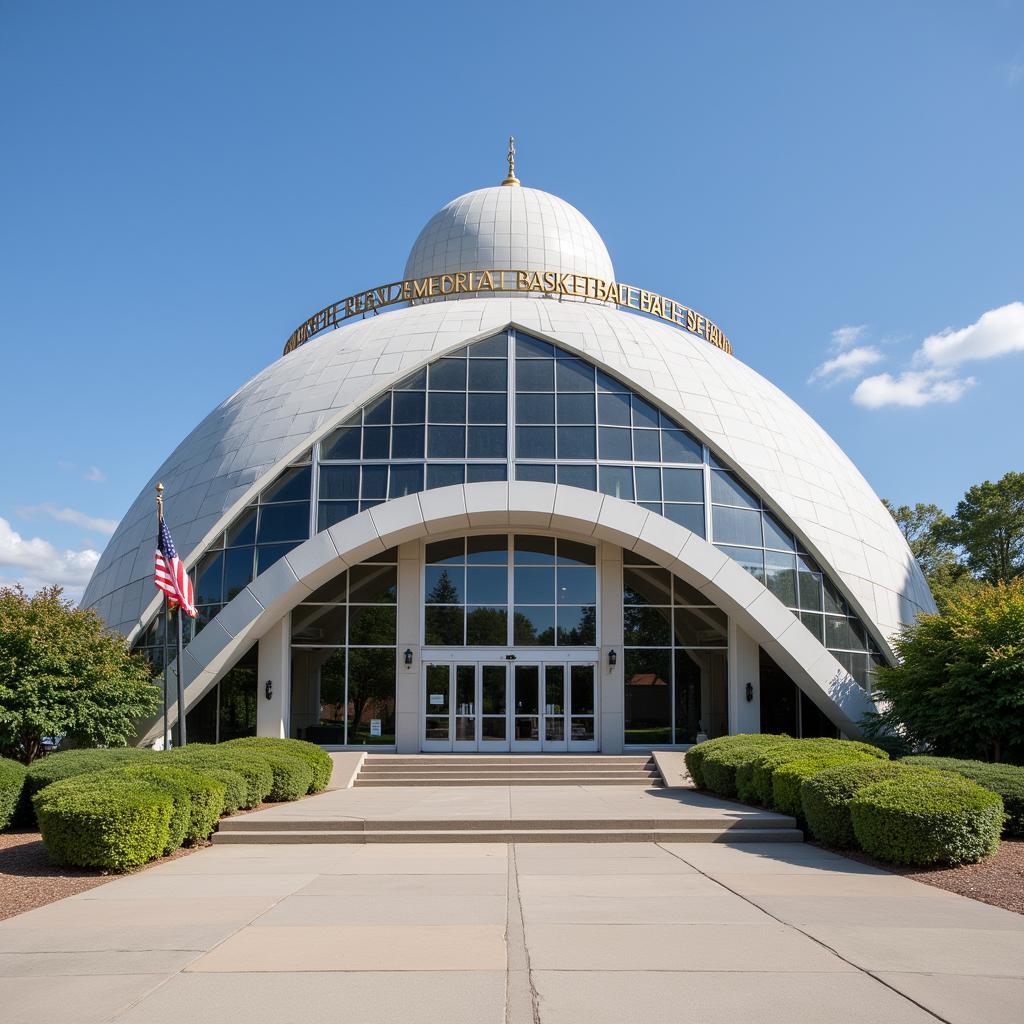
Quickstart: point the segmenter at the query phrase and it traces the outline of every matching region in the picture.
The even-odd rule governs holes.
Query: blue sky
[[[448,198],[501,180],[506,136],[517,135],[521,180],[570,200],[590,218],[609,246],[619,277],[693,304],[723,325],[740,357],[781,387],[824,425],[881,494],[899,502],[933,501],[950,509],[969,484],[1021,468],[1021,407],[1024,359],[1024,12],[1020,3],[785,3],[389,4],[381,8],[332,3],[35,4],[0,0],[0,125],[6,156],[0,164],[0,353],[0,430],[0,580],[61,581],[77,594],[110,530],[157,465],[209,410],[277,356],[288,333],[306,316],[342,295],[398,277],[418,229]]]

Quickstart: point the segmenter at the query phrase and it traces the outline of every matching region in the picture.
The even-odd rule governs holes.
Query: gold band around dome
[[[732,344],[718,325],[694,309],[665,296],[631,285],[580,274],[549,271],[506,270],[492,269],[468,271],[410,279],[391,283],[346,297],[319,311],[292,332],[284,348],[284,355],[306,343],[310,338],[351,318],[368,314],[399,303],[431,300],[458,295],[497,293],[520,293],[572,298],[606,303],[649,315],[702,338],[726,353],[732,354]]]

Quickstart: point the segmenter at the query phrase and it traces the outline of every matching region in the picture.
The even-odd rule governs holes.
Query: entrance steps
[[[422,755],[367,755],[354,782],[355,787],[384,786],[575,786],[636,785],[650,788],[664,785],[654,759],[647,755],[487,755],[459,754],[447,755],[426,754]]]
[[[346,844],[456,843],[586,843],[654,842],[733,843],[802,842],[803,836],[792,818],[766,813],[754,813],[740,820],[724,821],[722,817],[643,819],[587,819],[511,820],[507,819],[387,820],[281,820],[260,820],[254,816],[223,819],[213,838],[214,844]]]

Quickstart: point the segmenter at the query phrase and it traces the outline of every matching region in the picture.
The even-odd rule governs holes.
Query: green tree
[[[943,541],[961,549],[967,566],[975,576],[990,583],[1005,583],[1024,574],[1024,472],[1010,472],[994,483],[988,481],[971,487],[957,505],[954,514],[937,527],[937,534]]]
[[[953,545],[941,536],[941,530],[950,518],[935,504],[917,503],[913,506],[903,505],[895,506],[884,498],[883,503],[901,530],[924,575],[930,580],[936,573],[956,564],[956,553]]]
[[[982,758],[995,761],[1024,758],[1024,576],[1007,584],[983,585],[954,594],[941,615],[924,615],[897,635],[893,646],[900,660],[899,666],[880,669],[878,691],[884,710],[866,723],[870,731],[893,730],[905,736],[913,746],[945,755]]]
[[[0,748],[27,764],[41,753],[43,737],[64,737],[83,746],[123,746],[135,733],[137,720],[155,713],[161,702],[161,690],[152,683],[150,667],[141,656],[131,654],[122,635],[107,633],[95,612],[74,608],[73,603],[62,598],[61,587],[47,587],[30,598],[21,587],[0,588]]]

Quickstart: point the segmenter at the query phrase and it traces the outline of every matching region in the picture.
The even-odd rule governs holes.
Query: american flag
[[[180,606],[186,615],[194,618],[198,614],[194,604],[194,595],[192,582],[179,558],[162,514],[159,519],[157,546],[155,553],[155,586],[167,595],[171,608]]]

